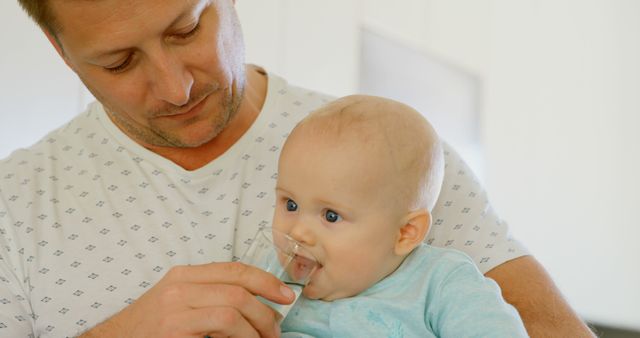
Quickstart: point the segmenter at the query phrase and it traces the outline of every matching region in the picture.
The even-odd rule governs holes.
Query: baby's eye
[[[342,220],[342,217],[338,214],[335,212],[331,210],[327,210],[324,216],[327,221],[333,223],[337,222]]]
[[[296,211],[298,207],[295,201],[291,200],[292,199],[287,199],[286,205],[287,211],[291,212]]]

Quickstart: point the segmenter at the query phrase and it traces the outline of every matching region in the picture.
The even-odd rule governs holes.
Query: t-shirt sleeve
[[[504,301],[501,295],[500,289],[494,281],[481,275],[472,262],[468,261],[459,265],[446,275],[434,290],[428,294],[428,306],[425,312],[425,324],[430,327],[437,336],[442,338],[475,337],[507,337],[511,338],[528,337],[525,327],[516,309]]]
[[[451,146],[445,143],[443,147],[445,160],[445,174],[442,188],[437,202],[432,212],[433,221],[425,242],[433,246],[456,249],[464,252],[470,256],[483,274],[495,267],[505,262],[528,254],[526,248],[520,243],[512,238],[507,224],[501,220],[491,206],[486,193],[484,189],[467,165]]]

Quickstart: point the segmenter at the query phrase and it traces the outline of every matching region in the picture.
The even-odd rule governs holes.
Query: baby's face
[[[306,296],[313,299],[331,300],[353,296],[363,291],[395,270],[401,260],[394,254],[394,245],[405,213],[401,212],[394,201],[393,190],[388,181],[388,164],[379,162],[366,145],[354,143],[340,144],[318,137],[298,134],[295,139],[290,139],[280,158],[273,226],[301,242],[318,260],[321,265],[303,291]]]

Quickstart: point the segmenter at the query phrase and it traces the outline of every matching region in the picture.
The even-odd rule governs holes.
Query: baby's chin
[[[320,299],[320,295],[318,292],[317,288],[311,283],[309,283],[303,288],[302,293],[306,298],[314,300]]]
[[[302,293],[306,298],[314,300],[320,300],[329,302],[335,300],[350,297],[347,295],[341,295],[334,292],[330,292],[319,290],[314,284],[310,283],[303,289]]]
[[[326,291],[324,292],[317,287],[311,282],[303,289],[302,293],[306,298],[314,300],[333,301],[331,300],[337,299],[336,298],[326,294]]]

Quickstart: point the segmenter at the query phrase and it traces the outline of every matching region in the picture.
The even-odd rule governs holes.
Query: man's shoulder
[[[32,145],[27,147],[16,149],[8,158],[14,155],[14,153],[29,152],[37,151],[46,148],[46,144],[54,144],[56,140],[65,137],[76,137],[80,135],[82,131],[97,125],[97,121],[99,120],[98,113],[102,106],[97,102],[93,102],[82,112],[76,115],[63,124],[51,130]]]
[[[290,83],[282,77],[274,73],[269,72],[269,85],[267,99],[265,106],[265,110],[284,110],[290,114],[300,114],[305,115],[323,105],[335,99],[335,97],[317,90],[307,88]]]
[[[63,125],[52,130],[32,145],[28,147],[16,149],[7,157],[0,160],[0,171],[4,174],[2,178],[3,184],[12,181],[12,178],[21,177],[23,181],[28,179],[38,173],[61,165],[68,166],[72,165],[76,161],[80,152],[87,152],[84,150],[84,140],[98,137],[95,131],[96,119],[96,104],[91,104],[86,111],[74,117],[69,121]]]

